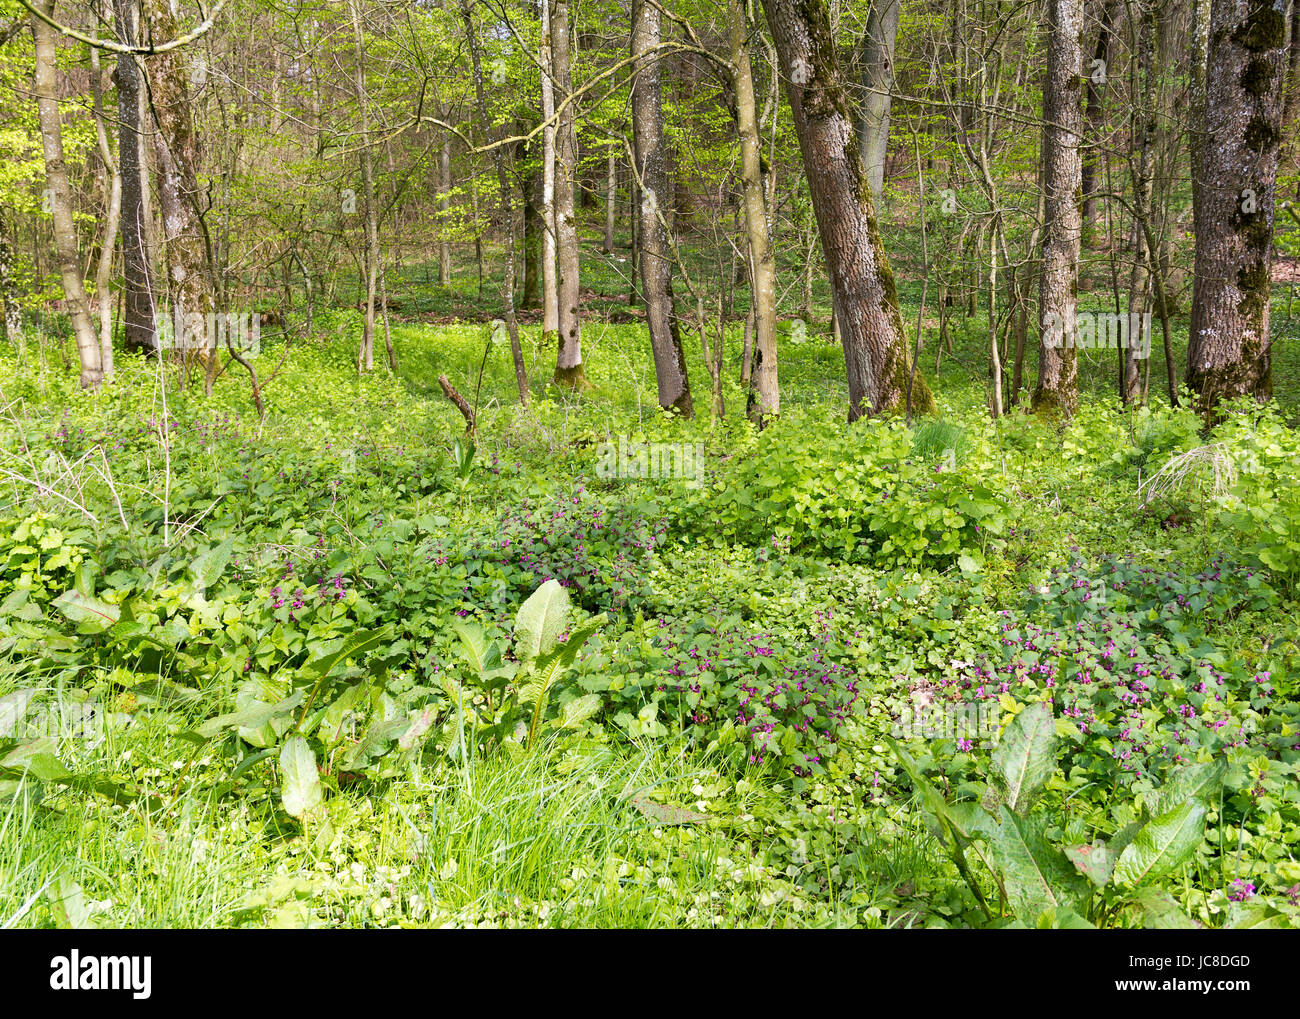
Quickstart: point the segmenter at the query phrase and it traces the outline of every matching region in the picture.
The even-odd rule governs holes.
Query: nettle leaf
[[[1134,887],[1144,881],[1157,879],[1170,873],[1187,861],[1202,840],[1207,806],[1199,800],[1187,800],[1180,805],[1148,822],[1137,834],[1120,856],[1115,868],[1114,876],[1116,883],[1128,887]]]
[[[73,622],[94,630],[106,629],[119,621],[121,611],[119,607],[74,590],[67,590],[51,603],[67,618]]]
[[[521,661],[531,661],[551,651],[563,631],[570,607],[570,600],[567,590],[552,578],[539,587],[520,607],[516,616],[514,634],[514,648],[516,657]]]
[[[280,763],[282,775],[282,800],[285,811],[301,821],[311,811],[320,805],[324,797],[314,754],[304,738],[295,736],[287,740],[280,753]]]
[[[1037,821],[1013,813],[1005,803],[1000,809],[1000,823],[989,831],[993,857],[1001,872],[1008,899],[1017,917],[1028,922],[1035,919],[1046,910],[1069,908],[1078,911],[1087,895],[1087,885],[1062,852],[1046,842]]]
[[[1147,803],[1147,807],[1151,816],[1155,817],[1167,813],[1190,798],[1198,798],[1208,802],[1216,795],[1227,773],[1228,766],[1226,761],[1221,760],[1181,767],[1171,772],[1162,785],[1152,793]]]
[[[1006,728],[991,758],[991,762],[1006,805],[1022,815],[1050,777],[1056,765],[1056,734],[1051,705],[1044,701],[1026,706]]]
[[[1143,914],[1143,927],[1147,929],[1197,929],[1197,923],[1187,916],[1176,901],[1166,892],[1153,888],[1138,889],[1134,897]]]

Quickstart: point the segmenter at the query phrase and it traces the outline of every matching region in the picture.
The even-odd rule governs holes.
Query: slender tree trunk
[[[145,180],[141,149],[140,124],[141,93],[140,72],[136,58],[130,54],[119,54],[116,67],[119,132],[119,159],[122,195],[121,206],[121,229],[123,256],[123,292],[124,348],[129,351],[157,354],[155,303],[150,268],[150,255],[146,240]],[[137,36],[137,9],[134,0],[115,0],[115,21],[118,40],[131,44]]]
[[[878,202],[883,184],[894,82],[894,56],[901,0],[873,0],[868,16],[866,28],[859,55],[864,93],[858,126],[859,149],[874,199]]]
[[[1083,195],[1083,229],[1087,236],[1095,230],[1097,211],[1099,144],[1102,139],[1104,124],[1104,92],[1109,72],[1110,42],[1115,0],[1102,0],[1099,29],[1091,66],[1083,68],[1085,93],[1085,120],[1089,146],[1084,150],[1082,167]]]
[[[542,244],[546,229],[542,212],[542,197],[543,186],[540,160],[534,159],[527,142],[521,141],[516,146],[516,165],[522,169],[522,189],[524,235],[523,276],[519,305],[523,308],[534,308],[540,305]]]
[[[451,153],[452,137],[448,132],[443,138],[439,155],[439,190],[438,205],[440,229],[440,238],[438,246],[439,267],[438,280],[440,286],[449,288],[451,281],[451,256],[449,236],[450,232]]]
[[[4,339],[21,351],[23,337],[21,311],[18,295],[13,247],[10,241],[9,227],[7,221],[0,217],[0,302],[3,306],[0,318]]]
[[[113,381],[113,327],[111,291],[110,287],[120,219],[122,198],[122,177],[109,145],[102,93],[99,50],[93,46],[90,50],[92,99],[101,181],[107,207],[101,234],[100,250],[96,272],[96,293],[100,326],[101,360],[104,382]]]
[[[375,307],[379,270],[378,211],[376,207],[366,79],[365,49],[360,4],[354,0],[350,4],[353,24],[354,46],[354,77],[355,93],[360,116],[362,142],[360,156],[365,214],[364,270],[366,285],[363,333],[358,356],[358,370],[372,371],[375,324]]]
[[[765,420],[780,413],[780,404],[777,363],[775,262],[769,234],[768,215],[762,183],[762,161],[754,86],[747,37],[748,28],[744,0],[731,0],[731,61],[734,75],[735,119],[741,147],[741,176],[750,258],[752,305],[754,321],[754,371],[749,392],[747,414],[760,428]]]
[[[581,346],[579,254],[574,199],[574,190],[577,174],[577,155],[574,106],[570,103],[560,110],[556,127],[555,200],[555,222],[559,340],[554,382],[576,389],[585,383]],[[570,49],[569,0],[550,0],[554,4],[551,16],[551,43],[557,104],[562,104],[572,91]]]
[[[1281,131],[1285,17],[1269,0],[1213,0],[1206,79],[1206,136],[1202,159],[1203,174],[1194,207],[1196,242],[1195,277],[1188,360],[1188,382],[1198,397],[1198,408],[1209,417],[1222,399],[1249,394],[1262,401],[1272,397],[1269,316],[1275,189]]]
[[[492,152],[502,207],[506,244],[504,277],[502,285],[503,310],[510,344],[520,402],[526,406],[529,398],[529,384],[519,336],[514,300],[515,270],[515,253],[513,204],[510,180],[501,146],[494,146]],[[471,12],[471,0],[462,0],[461,11],[471,56],[477,112],[485,132],[490,130],[491,123],[484,90],[481,56]]]
[[[693,405],[672,290],[672,270],[667,232],[663,217],[669,187],[663,130],[660,66],[656,57],[638,60],[632,88],[632,113],[636,163],[635,171],[640,185],[638,216],[640,273],[646,306],[646,316],[655,363],[659,403],[665,409],[674,409],[685,417],[694,417]],[[634,61],[659,44],[661,37],[661,13],[649,0],[633,0],[630,48]]]
[[[779,57],[825,255],[845,356],[849,390],[849,419],[901,409],[909,385],[909,360],[893,274],[878,230],[872,198],[858,151],[838,56],[824,0],[762,0]],[[912,405],[918,413],[934,413],[935,403],[925,380],[917,374],[912,384]]]
[[[618,188],[617,159],[615,149],[611,146],[607,156],[607,182],[605,208],[605,223],[604,240],[602,250],[605,255],[613,254],[616,220],[616,210],[618,195]]]
[[[1129,162],[1135,217],[1135,247],[1129,282],[1128,322],[1141,321],[1149,305],[1151,280],[1150,265],[1156,255],[1147,245],[1153,193],[1154,157],[1158,127],[1155,99],[1158,70],[1155,63],[1158,27],[1152,0],[1144,0],[1132,9],[1137,37],[1132,77],[1135,86],[1131,89],[1133,106],[1130,137],[1136,152],[1131,152]],[[1125,406],[1142,401],[1141,373],[1142,347],[1130,329],[1127,346],[1121,349],[1120,397]]]
[[[1082,68],[1082,0],[1047,0],[1047,69],[1043,95],[1043,178],[1045,219],[1042,272],[1040,280],[1039,375],[1032,402],[1034,412],[1068,420],[1078,407],[1076,332],[1078,267],[1082,224],[1081,208],[1082,172],[1080,153],[1082,118],[1079,87]]]
[[[72,212],[72,198],[64,155],[61,121],[56,88],[57,66],[54,31],[47,23],[34,16],[31,20],[35,46],[35,69],[33,91],[36,96],[57,256],[68,311],[72,322],[80,365],[80,383],[83,388],[98,388],[103,380],[101,352],[89,311]],[[54,17],[54,0],[35,0],[32,7],[49,17]]]
[[[556,142],[554,82],[555,66],[552,44],[551,11],[552,0],[540,0],[541,15],[540,38],[541,87],[543,127],[543,191],[542,210],[544,230],[542,245],[542,280],[543,322],[542,345],[546,349],[553,341],[559,349],[559,303],[557,269],[556,221],[555,210]]]

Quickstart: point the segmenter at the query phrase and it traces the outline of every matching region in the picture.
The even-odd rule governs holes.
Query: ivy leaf
[[[1126,887],[1134,887],[1146,880],[1155,880],[1168,874],[1183,864],[1192,854],[1202,839],[1207,807],[1202,801],[1185,800],[1181,805],[1147,823],[1120,856],[1115,868],[1115,882]]]

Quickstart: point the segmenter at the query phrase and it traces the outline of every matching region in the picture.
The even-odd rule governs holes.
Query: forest
[[[0,929],[456,928],[1261,929],[1300,923],[1300,0],[0,0],[0,815]]]

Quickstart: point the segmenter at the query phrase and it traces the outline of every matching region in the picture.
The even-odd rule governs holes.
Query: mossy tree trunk
[[[1195,275],[1188,358],[1188,383],[1198,395],[1198,408],[1209,417],[1221,400],[1246,394],[1265,401],[1272,393],[1269,315],[1275,189],[1282,118],[1282,82],[1285,63],[1286,22],[1282,11],[1266,0],[1214,0],[1211,10],[1205,85],[1205,130],[1194,210],[1196,240]]]
[[[849,419],[901,410],[908,397],[909,362],[894,278],[879,234],[871,191],[859,154],[852,114],[825,0],[763,0],[763,6],[774,40],[800,146],[829,275],[845,356],[849,390]],[[936,408],[929,388],[918,373],[911,388],[912,411],[931,414]]]

